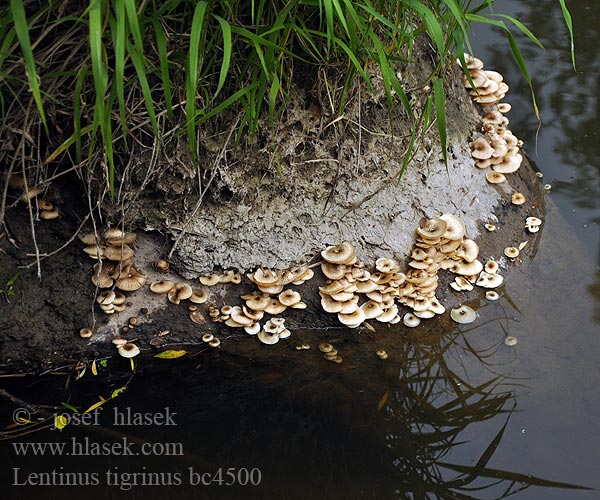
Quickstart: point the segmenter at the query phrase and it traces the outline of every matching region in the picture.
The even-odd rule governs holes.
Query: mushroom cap
[[[505,103],[500,103],[497,105],[498,111],[504,114],[509,113],[512,108],[511,104],[504,102]]]
[[[124,245],[118,247],[112,246],[105,247],[104,252],[104,257],[110,260],[115,261],[121,261],[129,259],[134,256],[134,251],[129,246],[124,244]]]
[[[392,321],[398,313],[398,307],[394,304],[388,309],[381,314],[382,315],[377,316],[376,320],[380,322],[384,322],[388,323]]]
[[[400,265],[396,260],[388,258],[380,258],[376,260],[376,269],[381,272],[385,273],[389,273],[397,271],[400,269]]]
[[[124,293],[116,291],[115,296],[112,302],[113,305],[121,305],[125,304],[126,300],[126,296]]]
[[[158,294],[164,294],[168,292],[175,287],[175,282],[168,280],[159,280],[151,283],[149,287],[152,292]]]
[[[104,273],[99,273],[92,276],[91,280],[94,285],[99,288],[110,288],[114,285],[114,279]]]
[[[340,280],[345,276],[346,272],[346,266],[342,264],[336,264],[328,262],[322,262],[321,265],[321,269],[324,275],[328,278],[334,280]]]
[[[466,305],[462,305],[457,308],[451,309],[450,315],[453,320],[458,323],[463,324],[468,324],[474,322],[477,318],[477,314],[475,310],[470,307]]]
[[[168,297],[169,301],[177,305],[179,304],[181,300],[189,299],[193,295],[193,290],[191,286],[187,283],[179,282],[168,292]]]
[[[107,228],[103,234],[103,238],[106,239],[120,238],[125,234],[118,228]]]
[[[116,287],[124,291],[134,291],[144,286],[147,280],[147,276],[141,274],[136,272],[130,272],[135,270],[131,267],[131,271],[126,275],[118,279],[116,283]]]
[[[218,338],[214,338],[208,342],[208,345],[212,348],[216,348],[220,346],[221,342]]]
[[[519,192],[515,192],[511,197],[511,200],[512,204],[517,205],[521,205],[525,203],[526,199],[526,198],[523,194]]]
[[[473,285],[463,276],[458,276],[454,279],[456,280],[449,285],[456,290],[460,291],[464,290],[469,291],[473,290]]]
[[[472,70],[469,71],[473,84],[472,86],[471,82],[463,75],[464,87],[468,89],[474,88],[478,88],[483,85],[488,79],[484,72],[479,68],[468,68]]]
[[[93,333],[91,329],[89,328],[82,328],[81,330],[80,328],[79,334],[81,338],[88,338],[92,337]]]
[[[46,210],[41,210],[39,214],[39,218],[46,220],[52,220],[58,218],[60,215],[58,208],[52,208],[54,209]]]
[[[213,340],[214,336],[210,333],[204,333],[201,338],[203,342],[207,343]]]
[[[343,303],[335,300],[328,295],[321,295],[321,305],[324,311],[330,313],[340,313],[343,307]]]
[[[263,311],[269,306],[271,299],[268,295],[260,292],[254,292],[251,296],[251,298],[245,298],[246,296],[241,297],[246,299],[246,306],[251,309],[255,311]]]
[[[446,310],[444,306],[434,297],[431,301],[431,305],[429,309],[427,309],[437,314],[443,314]]]
[[[434,317],[435,313],[431,310],[427,309],[428,310],[418,311],[414,311],[414,315],[420,319],[429,319]]]
[[[314,277],[314,272],[310,267],[307,272],[296,280],[291,283],[295,285],[300,285]]]
[[[257,336],[260,341],[265,344],[270,345],[276,344],[279,340],[279,334],[277,333],[272,333],[266,332],[264,329],[259,332]]]
[[[261,285],[257,285],[258,289],[262,292],[268,294],[279,294],[283,289],[284,285],[275,283],[277,284],[275,284],[266,286]]]
[[[491,171],[486,174],[486,178],[489,183],[492,184],[498,184],[502,183],[506,181],[506,178],[504,174],[496,171]]]
[[[483,69],[484,65],[483,61],[465,52],[464,57],[465,61],[467,65],[467,69],[472,70],[479,69]]]
[[[364,313],[366,319],[374,319],[380,315],[384,312],[379,303],[371,300],[360,306]]]
[[[509,155],[505,156],[502,162],[491,166],[493,171],[506,174],[516,172],[520,168],[523,158],[521,154],[518,153],[514,155]]]
[[[485,296],[487,300],[494,301],[498,300],[500,296],[499,295],[496,291],[492,290],[488,290],[487,292],[486,290]]]
[[[446,222],[440,218],[435,219],[430,219],[425,221],[422,226],[417,228],[417,233],[421,236],[425,238],[433,239],[441,237],[445,233],[447,226]]]
[[[348,283],[344,280],[331,280],[322,287],[318,287],[321,293],[329,295],[342,291]]]
[[[486,263],[484,267],[484,271],[488,273],[493,274],[497,273],[499,266],[498,262],[492,259],[491,259],[486,262]]]
[[[542,220],[539,218],[531,216],[532,217],[527,217],[526,221],[526,225],[529,226],[538,226],[542,224]]]
[[[291,336],[291,332],[289,329],[285,328],[279,333],[279,338],[282,339],[283,339],[287,338]]]
[[[234,306],[231,311],[230,316],[232,320],[244,326],[248,326],[254,323],[255,320],[247,317],[240,306]]]
[[[304,302],[301,301],[301,302],[295,304],[291,306],[289,306],[293,309],[307,309],[308,305]]]
[[[476,285],[486,288],[495,288],[499,286],[503,283],[503,277],[497,274],[488,273],[483,271],[476,282]]]
[[[491,158],[494,152],[493,148],[485,137],[478,137],[470,144],[471,152],[472,157],[479,160],[485,160]]]
[[[105,232],[105,240],[108,245],[113,246],[119,247],[123,244],[130,245],[134,243],[137,239],[137,233],[133,232],[128,233],[121,233],[121,235],[114,237],[107,237]],[[120,234],[120,230],[119,231]]]
[[[213,272],[213,274],[206,276],[200,276],[199,279],[200,283],[205,286],[213,286],[219,283],[220,277],[221,276]]]
[[[413,328],[417,326],[421,323],[421,319],[416,316],[412,313],[406,313],[403,317],[402,321],[404,325],[408,327]]]
[[[504,252],[505,256],[510,258],[513,259],[518,257],[520,252],[518,248],[516,247],[505,247]]]
[[[99,304],[104,305],[108,305],[112,304],[116,297],[116,293],[114,291],[110,290],[109,291],[105,291],[97,295],[96,302]]]
[[[351,262],[356,256],[354,246],[349,241],[345,241],[340,244],[333,246],[328,247],[320,253],[325,261],[330,263],[337,264],[347,264]]]
[[[343,314],[350,314],[354,312],[359,308],[358,304],[359,298],[358,296],[354,296],[352,299],[342,302],[341,303],[341,309],[339,312]]]
[[[458,248],[456,252],[457,256],[463,258],[467,262],[472,262],[478,257],[479,251],[479,246],[474,240],[468,239],[464,239],[461,244]]]
[[[84,245],[89,246],[96,246],[99,242],[99,238],[96,238],[96,235],[93,233],[85,233],[87,234],[79,235],[78,237],[79,239]]]
[[[268,286],[280,283],[279,282],[279,276],[275,272],[270,269],[261,267],[257,269],[254,273],[248,276],[251,281],[260,286]]]
[[[234,320],[230,317],[227,316],[221,319],[225,319],[224,323],[228,326],[234,328],[241,328],[246,326]]]
[[[140,353],[140,351],[139,347],[132,343],[128,342],[118,347],[118,353],[123,357],[128,358],[132,358],[136,356]]]
[[[491,232],[496,231],[497,227],[496,225],[487,223],[484,226],[486,230]]]
[[[483,265],[479,260],[475,260],[469,263],[461,262],[457,262],[452,266],[451,271],[457,274],[464,275],[470,275],[479,274],[483,269]]]
[[[193,303],[197,304],[201,304],[205,303],[208,299],[208,294],[207,290],[203,288],[201,289],[196,288],[192,290],[192,294],[189,298],[189,300]]]
[[[252,323],[252,324],[244,326],[244,329],[247,333],[251,335],[255,335],[259,333],[261,329],[261,325],[257,322]]]
[[[271,298],[268,305],[267,306],[264,310],[264,312],[268,313],[273,315],[280,314],[286,310],[287,306],[281,303],[278,298]]]
[[[343,324],[347,326],[358,326],[367,319],[364,311],[359,307],[353,312],[346,314],[342,312],[338,313],[338,320]]]
[[[88,246],[84,248],[84,252],[88,254],[91,258],[98,259],[99,259],[105,256],[104,255],[105,247],[101,245],[97,245],[93,244],[95,245]]]
[[[263,318],[264,314],[264,310],[253,310],[247,307],[245,306],[247,305],[242,305],[242,310],[245,316],[256,321],[258,321]]]
[[[460,239],[465,236],[466,232],[466,227],[464,223],[458,216],[451,214],[446,213],[439,217],[446,223],[446,230],[442,236],[449,240],[453,240]]]
[[[117,347],[119,347],[128,343],[126,339],[120,337],[116,337],[112,339],[111,343]]]
[[[299,292],[289,289],[282,291],[278,296],[279,302],[284,305],[290,307],[295,305],[301,302],[302,298]]]

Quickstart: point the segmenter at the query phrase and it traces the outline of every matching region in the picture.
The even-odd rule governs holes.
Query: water
[[[54,487],[14,485],[3,490],[3,498],[64,498],[78,494],[90,499],[219,498],[359,499],[426,498],[500,498],[531,484],[511,497],[529,500],[589,500],[599,498],[600,426],[600,364],[600,297],[598,219],[600,136],[598,95],[600,76],[600,14],[590,1],[569,1],[576,31],[578,74],[572,71],[558,4],[555,0],[528,3],[503,0],[496,9],[516,15],[530,26],[547,48],[544,53],[523,42],[543,121],[536,148],[536,123],[527,88],[503,42],[498,46],[489,28],[475,30],[473,41],[476,52],[490,68],[499,70],[511,86],[511,126],[552,188],[546,200],[543,229],[525,250],[522,266],[513,269],[497,303],[486,302],[480,295],[468,303],[479,310],[479,321],[459,328],[440,319],[426,324],[424,333],[405,335],[394,332],[296,332],[290,340],[267,349],[257,344],[242,356],[202,349],[178,360],[158,360],[142,356],[126,391],[104,406],[96,420],[59,431],[42,430],[20,437],[17,442],[63,442],[72,447],[55,457],[17,454],[12,442],[1,442],[2,485],[42,480],[34,473],[88,473],[72,480],[98,481],[91,487],[65,486],[66,476],[54,475]],[[84,409],[130,381],[129,362],[114,358],[95,378],[88,370],[78,382],[58,373],[24,380],[0,379],[3,388],[26,401],[44,405],[48,415],[60,409],[61,400]],[[331,339],[345,359],[341,366],[324,361],[316,349],[319,338]],[[126,412],[143,412],[170,425],[115,425]],[[68,455],[75,443],[81,447],[99,442],[118,447],[103,455]],[[130,442],[132,451],[140,452],[145,443],[155,444],[148,455],[121,456],[118,444]],[[16,404],[2,406],[1,422],[10,422]],[[210,485],[197,484],[199,472],[211,474]],[[158,483],[164,486],[127,486],[135,480]],[[506,336],[516,336],[519,344],[510,348],[503,343]],[[374,353],[383,347],[389,354],[388,361],[379,360]],[[310,342],[312,350],[297,352],[293,345]],[[582,485],[596,490],[571,489],[566,486]],[[27,425],[8,430],[21,433]]]

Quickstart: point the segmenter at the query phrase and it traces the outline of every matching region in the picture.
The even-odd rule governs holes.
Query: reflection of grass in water
[[[387,444],[396,457],[394,464],[401,473],[398,477],[401,483],[395,485],[403,498],[475,499],[484,493],[496,495],[491,489],[501,493],[493,498],[503,498],[532,486],[539,486],[574,489],[589,489],[581,486],[546,480],[525,474],[489,468],[488,464],[501,442],[510,417],[516,406],[516,399],[512,392],[498,389],[506,381],[502,376],[496,376],[476,385],[472,385],[449,367],[444,357],[463,334],[443,336],[437,344],[428,346],[405,343],[401,353],[402,359],[400,376],[382,399],[381,406],[385,406],[386,416],[383,423]],[[456,445],[465,443],[458,439],[470,424],[487,421],[501,414],[506,414],[506,420],[474,465],[460,465],[443,461]],[[454,478],[448,479],[451,473],[458,473]],[[470,349],[480,362],[478,353]]]

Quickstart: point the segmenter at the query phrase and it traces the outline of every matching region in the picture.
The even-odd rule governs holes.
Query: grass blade
[[[232,52],[231,25],[226,20],[217,15],[213,16],[217,19],[220,25],[223,37],[223,58],[217,88],[213,97],[213,101],[215,99],[222,89],[228,73]]]
[[[111,25],[111,32],[113,36],[114,51],[115,57],[114,62],[115,70],[113,82],[115,87],[119,109],[119,117],[121,124],[123,138],[126,145],[127,129],[127,119],[124,96],[125,49],[126,42],[125,33],[126,21],[125,6],[124,2],[118,2],[114,3],[115,17]]]
[[[575,71],[576,71],[576,67],[574,45],[574,35],[573,31],[572,18],[564,0],[559,0],[561,7],[563,15],[564,20],[569,32],[570,38],[570,45],[572,64]]]
[[[527,81],[531,91],[532,101],[535,113],[539,121],[541,121],[533,87],[531,78],[528,71],[527,67],[516,40],[511,32],[507,30],[506,34],[510,46],[517,63],[522,73]]]
[[[201,39],[204,21],[208,4],[205,0],[196,4],[192,21],[192,26],[190,36],[190,45],[188,55],[186,82],[186,110],[187,120],[186,125],[188,140],[192,156],[196,161],[197,157],[196,130],[195,118],[197,114],[196,103],[196,92],[198,81],[199,53]]]
[[[166,45],[166,37],[162,25],[157,19],[153,19],[153,24],[159,56],[161,77],[163,86],[168,117],[174,119],[172,101],[172,94],[170,82],[169,68],[169,64]]]
[[[158,129],[155,111],[153,102],[152,95],[145,71],[144,60],[140,52],[136,47],[129,43],[128,48],[129,55],[134,65],[138,78],[151,124],[155,135],[158,139]]]
[[[48,127],[39,85],[31,43],[29,35],[29,29],[22,0],[10,0],[10,9],[17,37],[22,51],[25,64],[28,81],[40,116],[47,133],[48,133]]]
[[[447,141],[446,118],[446,106],[445,93],[442,79],[435,77],[432,82],[433,83],[436,118],[444,162],[447,171],[448,170],[447,153]]]

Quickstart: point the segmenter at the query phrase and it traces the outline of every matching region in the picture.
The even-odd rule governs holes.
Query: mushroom
[[[416,316],[412,313],[408,313],[404,315],[403,320],[402,320],[404,325],[411,328],[418,326],[421,322],[421,320]]]
[[[283,304],[276,298],[272,298],[267,306],[264,310],[266,313],[274,315],[280,314],[286,310],[287,306]]]
[[[302,298],[299,292],[291,290],[292,289],[288,289],[281,292],[278,296],[279,302],[285,306],[291,307],[301,302]],[[278,314],[280,313],[275,313]]]
[[[364,311],[358,306],[354,312],[346,314],[342,312],[338,313],[338,320],[343,324],[352,328],[357,327],[363,322],[367,319]]]
[[[493,274],[482,271],[476,283],[476,285],[486,288],[495,288],[499,286],[503,283],[503,277],[497,274]]]
[[[384,312],[379,303],[371,300],[360,306],[364,313],[366,319],[373,319],[379,317]]]
[[[484,137],[479,137],[470,144],[472,157],[479,160],[485,160],[491,158],[494,152],[494,148],[490,144]]]
[[[485,272],[492,274],[494,274],[498,272],[499,266],[498,262],[492,259],[491,259],[486,262],[486,263],[484,267]]]
[[[492,184],[498,184],[502,183],[506,181],[506,179],[505,175],[499,172],[495,171],[491,171],[486,174],[486,178],[489,183]]]
[[[325,261],[334,264],[350,264],[355,258],[355,250],[353,244],[347,241],[345,241],[338,245],[328,247],[320,253]]]
[[[206,333],[202,335],[201,340],[206,343],[207,343],[213,340],[214,338],[214,336],[210,333]]]
[[[431,219],[424,221],[423,225],[417,229],[417,233],[422,237],[432,239],[439,238],[445,233],[447,226],[446,222],[440,218],[436,219]]]
[[[189,300],[193,303],[197,304],[201,304],[205,303],[208,299],[208,294],[206,289],[192,289],[192,294],[189,298]]]
[[[506,247],[504,250],[504,254],[508,257],[512,259],[514,259],[518,257],[520,252],[518,248],[514,247]]]
[[[155,261],[152,264],[155,270],[161,273],[165,273],[169,271],[170,266],[169,262],[163,259],[159,259]]]
[[[270,304],[270,298],[268,295],[261,292],[254,292],[253,294],[242,296],[243,299],[246,300],[246,306],[251,309],[255,311],[264,311],[266,307]]]
[[[468,324],[473,322],[477,319],[477,314],[475,310],[470,307],[466,305],[462,305],[457,308],[451,309],[450,315],[453,320],[458,323],[463,324]]]
[[[175,282],[168,280],[162,280],[151,283],[149,287],[152,292],[158,294],[164,294],[168,292],[175,287]]]
[[[119,247],[111,246],[105,247],[103,256],[108,259],[114,261],[121,261],[129,259],[134,256],[134,251],[127,245],[123,245]]]
[[[214,338],[208,342],[208,345],[212,348],[217,348],[220,346],[221,342],[218,338]]]
[[[464,290],[469,291],[473,290],[473,287],[471,283],[463,276],[457,276],[454,282],[450,283],[450,286],[454,289],[458,291],[462,291]]]
[[[244,326],[244,329],[247,333],[251,335],[255,335],[259,333],[261,329],[261,325],[257,322],[252,323],[252,324]]]
[[[205,286],[213,286],[219,283],[220,277],[218,274],[213,273],[213,274],[206,276],[200,276],[199,279],[200,283]]]
[[[479,251],[479,247],[477,243],[473,240],[469,239],[464,239],[456,251],[456,256],[463,258],[467,262],[472,262],[478,257]]]
[[[321,269],[324,275],[328,278],[333,280],[337,280],[341,279],[345,276],[346,272],[346,265],[340,265],[328,262],[322,262],[321,265]]]
[[[52,220],[58,218],[60,215],[58,208],[54,207],[56,208],[54,208],[50,210],[41,210],[39,215],[41,219],[48,220]]]
[[[93,333],[91,329],[89,328],[82,328],[81,330],[80,328],[79,334],[81,338],[88,338],[92,337]]]
[[[525,203],[526,199],[526,198],[523,194],[519,192],[515,192],[511,197],[511,200],[512,204],[517,205],[521,205]]]
[[[444,214],[439,218],[446,223],[446,230],[442,236],[444,238],[451,240],[455,240],[460,239],[464,237],[466,233],[466,227],[463,221],[458,217],[452,214]]]
[[[498,300],[500,296],[499,295],[496,291],[491,290],[487,290],[489,291],[486,291],[485,296],[487,300],[494,301]]]
[[[191,286],[187,283],[179,282],[174,287],[170,289],[168,293],[168,297],[169,301],[177,305],[179,304],[181,300],[189,299],[193,295],[193,290]]]
[[[129,271],[126,276],[124,276],[117,280],[116,287],[124,291],[133,291],[137,290],[143,286],[147,280],[147,276],[140,273],[132,267],[131,267]]]
[[[376,262],[376,269],[383,273],[389,273],[397,271],[400,269],[400,265],[394,259],[384,258],[379,258]]]
[[[126,343],[118,347],[118,353],[123,357],[128,358],[132,358],[136,356],[140,353],[140,349],[135,344],[131,343]]]

